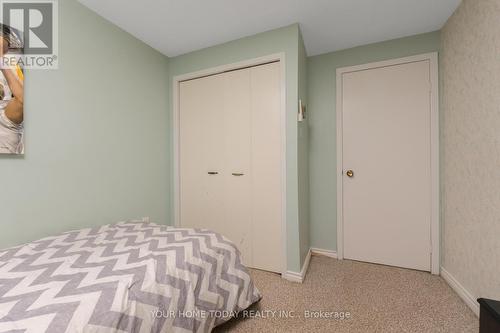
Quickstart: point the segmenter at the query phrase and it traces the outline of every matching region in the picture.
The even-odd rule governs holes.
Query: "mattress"
[[[207,230],[175,228],[141,221],[128,221],[94,228],[68,232],[20,246],[0,251],[0,332],[45,332],[50,333],[69,332],[208,332],[259,300],[261,296],[246,269],[242,264],[240,254],[235,245],[219,234]]]

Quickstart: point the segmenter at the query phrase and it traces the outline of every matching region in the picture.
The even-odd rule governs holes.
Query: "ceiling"
[[[460,0],[138,0],[78,0],[83,4],[105,18],[169,57],[174,56],[299,22],[307,52],[309,56],[411,35],[439,30],[459,5]]]

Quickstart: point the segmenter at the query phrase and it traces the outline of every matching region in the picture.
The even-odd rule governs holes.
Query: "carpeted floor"
[[[303,285],[286,281],[276,274],[252,270],[255,283],[263,295],[263,300],[250,309],[264,312],[247,312],[247,318],[235,319],[216,329],[215,332],[349,332],[369,333],[374,332],[398,332],[425,333],[450,332],[455,333],[478,332],[478,320],[472,312],[441,278],[428,273],[346,260],[342,261],[320,256],[313,256]],[[306,319],[304,311],[322,311],[338,318]],[[351,316],[345,320],[348,311]],[[278,311],[273,313],[265,310]],[[339,319],[343,314],[344,319]]]

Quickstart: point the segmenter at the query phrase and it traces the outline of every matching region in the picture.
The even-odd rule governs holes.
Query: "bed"
[[[259,300],[261,296],[246,269],[241,263],[239,250],[229,241],[219,234],[206,230],[175,228],[142,221],[127,221],[100,227],[68,232],[20,246],[0,251],[0,332],[39,332],[56,333],[69,332],[208,332]]]

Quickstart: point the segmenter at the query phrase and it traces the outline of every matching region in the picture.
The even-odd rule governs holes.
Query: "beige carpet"
[[[258,318],[235,319],[216,329],[216,332],[337,332],[413,332],[450,332],[454,333],[471,332],[478,332],[478,320],[472,312],[440,277],[433,276],[428,273],[350,261],[340,261],[325,257],[313,256],[303,285],[286,281],[276,274],[254,270],[251,272],[256,284],[264,297],[254,310],[262,310],[289,311],[280,313],[262,312],[268,319]],[[304,310],[315,311],[323,310],[331,313],[350,312],[350,319],[304,319]],[[282,318],[286,314],[295,318]]]

